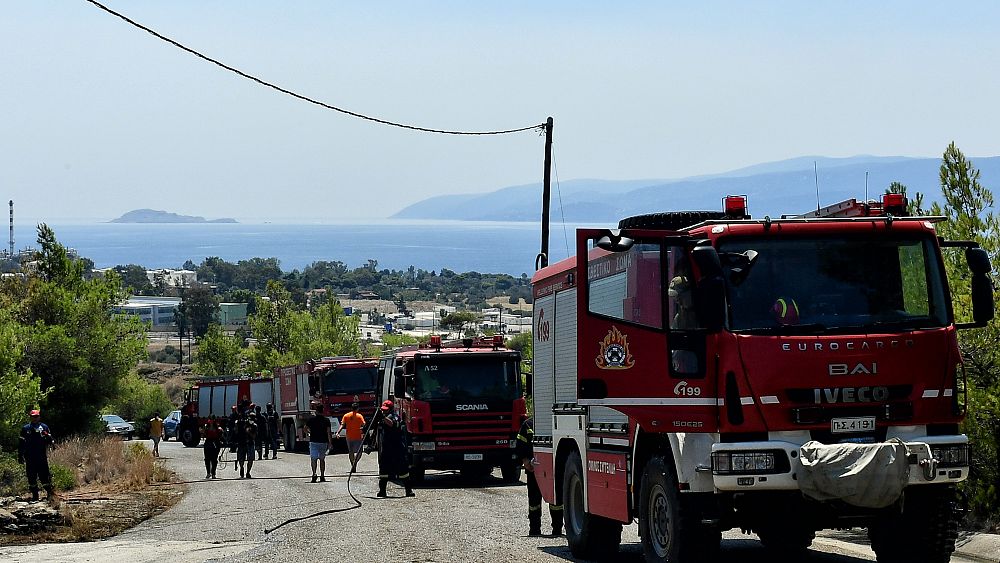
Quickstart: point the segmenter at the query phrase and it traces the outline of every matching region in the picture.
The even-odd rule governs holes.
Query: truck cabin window
[[[818,331],[863,332],[943,327],[948,323],[941,268],[931,237],[831,237],[801,238],[726,238],[717,246],[727,275],[730,329],[737,332],[782,333],[810,333]],[[726,258],[753,255],[753,262]]]
[[[425,360],[417,364],[416,374],[413,378],[413,392],[415,397],[421,400],[449,400],[462,401],[483,399],[512,400],[520,397],[519,374],[519,362],[512,360],[498,361],[494,358],[477,358],[473,354],[469,357],[449,358],[444,357]]]
[[[328,370],[323,374],[323,385],[324,393],[329,395],[342,394],[352,394],[369,391],[375,388],[378,374],[377,367],[354,367],[352,368],[336,368]]]
[[[661,245],[652,243],[636,243],[626,251],[613,253],[598,249],[591,250],[588,262],[587,273],[589,288],[589,310],[594,313],[654,328],[663,328],[663,306],[661,284]]]

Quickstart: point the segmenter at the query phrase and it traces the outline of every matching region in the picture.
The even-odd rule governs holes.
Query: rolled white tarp
[[[800,447],[800,459],[802,470],[798,477],[801,491],[808,497],[822,501],[838,499],[858,507],[881,508],[891,505],[899,498],[909,479],[909,468],[906,445],[897,438],[887,442],[874,444],[825,444],[815,441],[808,442]]]

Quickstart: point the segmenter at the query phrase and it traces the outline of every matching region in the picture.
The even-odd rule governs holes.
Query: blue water
[[[457,272],[505,273],[516,276],[534,271],[534,260],[540,248],[540,226],[534,223],[450,222],[427,221],[387,221],[379,223],[289,224],[50,224],[60,242],[93,261],[98,268],[137,263],[148,268],[178,268],[188,259],[199,265],[205,257],[216,256],[231,262],[257,257],[277,257],[284,272],[299,269],[317,260],[339,261],[351,268],[366,265],[369,259],[377,260],[379,269],[405,270],[410,266],[429,271],[439,271],[444,268]],[[550,246],[550,263],[568,256],[563,226],[553,225]],[[34,246],[35,230],[34,225],[16,225],[17,247]],[[572,245],[574,227],[567,227],[568,239]]]

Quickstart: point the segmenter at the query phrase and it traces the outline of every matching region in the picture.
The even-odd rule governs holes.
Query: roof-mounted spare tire
[[[726,219],[726,213],[719,211],[683,211],[681,212],[664,212],[641,215],[625,218],[619,221],[618,229],[650,229],[679,230],[709,220]]]

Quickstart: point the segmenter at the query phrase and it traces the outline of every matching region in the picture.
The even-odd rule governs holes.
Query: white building
[[[162,330],[174,326],[177,312],[182,302],[181,298],[167,297],[131,296],[127,302],[117,307],[117,312],[137,316],[141,321],[149,323],[154,330]]]
[[[162,269],[155,270],[147,270],[146,274],[151,284],[156,285],[157,278],[162,276],[164,283],[167,287],[189,287],[193,285],[197,282],[197,274],[195,271],[179,269],[180,270]]]

